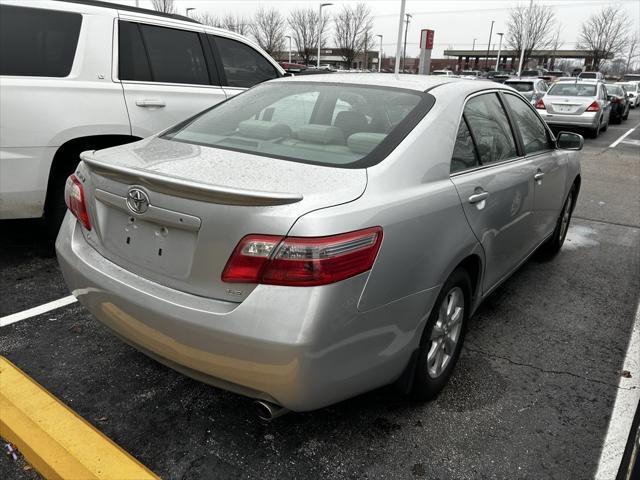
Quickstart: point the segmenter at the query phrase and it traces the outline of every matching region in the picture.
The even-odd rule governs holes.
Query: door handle
[[[165,107],[166,105],[164,101],[160,99],[139,99],[135,102],[137,106],[142,107]]]
[[[489,195],[489,192],[484,191],[482,192],[476,193],[470,196],[468,200],[469,200],[469,203],[473,204],[481,202],[487,199]]]
[[[541,181],[543,178],[545,174],[543,172],[539,171],[534,176],[534,180],[537,181]]]

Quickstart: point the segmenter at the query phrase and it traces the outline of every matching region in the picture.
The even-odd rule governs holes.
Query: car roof
[[[67,3],[72,3],[91,6],[114,9],[124,11],[128,11],[167,18],[194,23],[201,23],[194,19],[183,15],[159,12],[154,10],[142,8],[124,4],[117,4],[101,0],[54,0],[57,1]]]
[[[285,77],[269,81],[269,83],[302,82],[372,86],[412,90],[422,92],[442,86],[454,88],[463,93],[471,93],[475,91],[490,89],[500,89],[514,91],[509,87],[505,87],[501,84],[488,80],[481,79],[472,81],[464,78],[439,76],[403,74],[398,75],[385,73],[331,73],[306,76]]]

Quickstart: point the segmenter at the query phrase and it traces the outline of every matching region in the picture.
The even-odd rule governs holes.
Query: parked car
[[[285,62],[278,62],[279,64],[286,72],[291,73],[299,73],[307,69],[306,65],[301,64]]]
[[[456,76],[453,71],[449,70],[433,70],[430,75],[435,76],[448,76],[453,77],[451,76]]]
[[[627,82],[640,82],[640,74],[636,73],[637,74],[624,74],[622,78],[622,81]]]
[[[547,75],[547,71],[543,69],[533,69],[531,70],[523,70],[520,75],[520,77],[540,77],[545,76]]]
[[[535,106],[541,116],[550,126],[569,126],[586,128],[592,137],[597,137],[601,130],[606,130],[609,123],[611,108],[610,102],[607,98],[607,91],[604,83],[597,81],[588,81],[573,80],[558,82],[551,86],[543,98],[539,99]]]
[[[566,72],[553,70],[555,71],[550,71],[546,72],[546,75],[549,76],[552,81],[554,81],[560,78],[566,77],[570,78],[570,75]]]
[[[162,14],[143,9],[92,1],[4,0],[0,6],[0,196],[0,219],[40,217],[44,214],[52,232],[57,233],[65,208],[63,192],[66,179],[76,168],[80,152],[132,142],[162,130],[259,82],[282,76],[284,72],[274,60],[248,39],[228,31],[202,25],[180,16]]]
[[[480,303],[541,246],[553,255],[562,247],[580,187],[580,165],[575,151],[582,146],[582,136],[563,132],[556,139],[528,101],[508,87],[485,81],[466,81],[425,75],[348,74],[287,78],[266,82],[148,139],[104,150],[84,152],[76,173],[68,178],[66,196],[69,209],[55,245],[67,286],[94,316],[131,344],[161,362],[202,381],[257,399],[264,417],[278,416],[286,409],[301,411],[316,409],[393,382],[422,399],[434,398],[444,386],[459,356],[467,322]]]
[[[483,76],[483,72],[479,70],[462,70],[460,73],[461,76],[477,78],[479,78]]]
[[[610,117],[612,122],[616,123],[620,123],[624,120],[628,119],[630,108],[630,101],[625,91],[621,86],[613,84],[607,84],[606,88],[607,90],[607,97],[611,104],[611,110]]]
[[[585,71],[580,73],[579,72],[578,78],[582,80],[597,80],[601,81],[604,80],[604,74],[600,72]]]
[[[521,94],[534,105],[539,99],[543,97],[546,92],[549,88],[549,86],[545,80],[535,78],[529,79],[513,78],[505,81],[504,84],[513,88]]]
[[[620,85],[624,90],[627,94],[629,99],[631,109],[640,105],[640,82],[617,82],[616,85]]]

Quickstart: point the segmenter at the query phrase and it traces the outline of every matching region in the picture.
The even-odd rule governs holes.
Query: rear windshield
[[[528,92],[533,91],[533,82],[514,82],[508,81],[504,83],[513,88],[519,92]]]
[[[635,89],[635,85],[627,84],[623,85],[621,85],[625,92],[635,92],[636,88]],[[610,88],[608,87],[607,87],[608,89]]]
[[[290,81],[261,84],[186,121],[167,133],[162,137],[178,141],[308,163],[338,167],[357,168],[373,165],[388,155],[427,112],[434,102],[433,97],[422,92],[392,88],[318,82],[297,82]]]
[[[624,75],[623,78],[624,81],[640,81],[640,74],[631,74],[627,75]]]
[[[606,93],[620,96],[624,96],[624,92],[620,86],[612,85],[606,85],[607,91],[608,92]]]
[[[526,71],[522,71],[521,74],[523,76],[538,76],[539,74],[540,73],[536,70],[524,70]]]
[[[580,78],[591,79],[596,79],[598,75],[597,74],[596,72],[586,72],[580,74]]]
[[[431,74],[431,75],[438,76],[448,75],[448,72],[442,71],[433,71]]]
[[[592,97],[596,95],[596,90],[597,86],[592,84],[569,83],[565,84],[554,84],[548,92],[548,95],[557,96],[571,96],[588,97]]]

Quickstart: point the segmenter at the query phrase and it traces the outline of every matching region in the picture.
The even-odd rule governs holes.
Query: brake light
[[[538,109],[546,109],[546,107],[541,97],[540,99],[538,99],[535,105],[535,108]]]
[[[68,177],[65,186],[64,196],[65,198],[65,203],[71,212],[87,230],[91,230],[91,225],[85,201],[83,186],[77,177],[73,174]]]
[[[314,286],[334,283],[362,273],[371,269],[382,241],[382,227],[374,227],[338,235],[323,237],[283,237],[266,235],[250,235],[243,238],[238,244],[223,271],[222,280],[231,283],[256,283],[293,286]]]
[[[597,101],[593,101],[586,110],[588,112],[598,112],[600,109],[600,107]]]

